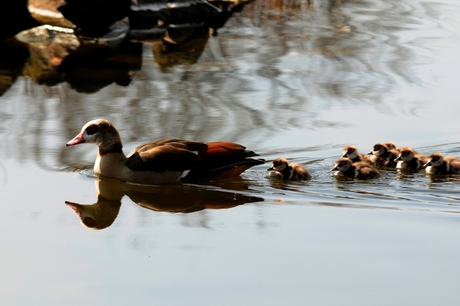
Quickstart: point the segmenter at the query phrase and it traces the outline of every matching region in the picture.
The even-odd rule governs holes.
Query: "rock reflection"
[[[115,50],[109,48],[97,47],[86,44],[80,44],[73,34],[51,30],[46,27],[39,27],[20,33],[17,37],[28,44],[29,58],[25,64],[22,73],[38,84],[52,86],[65,81],[70,84],[72,88],[79,92],[96,92],[107,85],[115,83],[124,87],[130,84],[133,72],[139,70],[142,64],[142,43],[129,43]]]
[[[189,65],[194,64],[201,55],[204,49],[209,37],[206,32],[202,34],[197,36],[193,38],[180,44],[172,44],[165,41],[158,41],[152,43],[152,51],[154,55],[155,62],[159,65],[161,71],[167,71],[170,67],[178,65]]]
[[[123,86],[129,85],[133,75],[133,71],[139,70],[142,64],[142,43],[151,43],[155,61],[163,72],[174,65],[193,65],[201,55],[209,38],[209,33],[215,35],[217,29],[223,26],[234,11],[239,11],[249,1],[223,2],[216,2],[215,6],[206,5],[204,0],[199,6],[212,7],[215,12],[206,14],[197,12],[193,14],[193,23],[177,26],[168,26],[173,20],[165,24],[167,31],[154,31],[150,33],[139,24],[134,22],[128,40],[121,44],[115,49],[111,48],[96,41],[82,41],[80,37],[74,33],[74,29],[45,25],[25,30],[15,36],[23,45],[14,40],[7,40],[1,48],[8,51],[16,46],[27,47],[29,52],[29,57],[24,67],[19,67],[22,72],[15,71],[14,75],[26,75],[37,84],[51,86],[67,81],[75,91],[93,93],[113,83]],[[1,79],[0,95],[10,87],[14,79],[5,80]],[[175,18],[183,22],[184,14],[177,14]],[[53,22],[57,25],[61,26],[63,22],[59,19]],[[165,18],[174,17],[164,13],[159,14]],[[14,59],[18,56],[13,53],[7,60]],[[137,19],[132,16],[133,20],[142,19],[138,15]],[[199,22],[198,18],[206,18]],[[182,10],[180,5],[176,10]]]
[[[105,48],[99,49],[94,49],[87,45],[82,45],[63,60],[61,65],[57,69],[63,77],[63,80],[70,84],[72,88],[79,92],[95,92],[113,83],[123,86],[127,86],[131,83],[133,72],[140,70],[142,63],[142,44],[138,43],[129,43],[115,50]]]
[[[10,43],[0,42],[0,85],[0,97],[13,85],[17,78],[23,74],[23,68],[25,63],[30,56],[30,54],[23,44],[19,42],[15,41]]]
[[[134,202],[140,206],[147,209],[159,212],[180,213],[190,213],[200,211],[206,209],[225,209],[234,207],[248,203],[260,202],[264,200],[259,197],[245,195],[238,193],[214,189],[210,186],[186,185],[175,185],[147,186],[127,184],[117,180],[105,178],[96,178],[97,202],[93,204],[83,204],[67,201],[65,202],[77,215],[83,225],[88,228],[100,230],[111,226],[117,217],[122,203],[122,198],[126,195]],[[244,183],[239,182],[238,184],[223,185],[219,186],[231,189],[235,187],[239,190],[244,189]]]

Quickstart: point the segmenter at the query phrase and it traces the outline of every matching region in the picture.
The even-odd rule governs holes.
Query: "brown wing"
[[[237,176],[249,168],[256,165],[262,164],[266,161],[262,159],[254,159],[250,157],[259,156],[255,152],[248,150],[244,146],[230,142],[208,142],[207,147],[199,151],[199,156],[203,159],[203,163],[192,168],[190,172],[182,181],[193,181],[208,177],[214,177],[225,178]]]
[[[130,155],[136,152],[142,152],[151,150],[153,148],[165,145],[173,146],[173,147],[185,149],[198,152],[199,151],[207,148],[207,144],[203,142],[190,141],[178,139],[166,138],[168,139],[162,139],[154,141],[140,145],[133,150]]]
[[[164,172],[165,170],[176,171],[182,171],[191,169],[194,166],[202,162],[202,158],[197,155],[198,151],[205,149],[207,147],[206,143],[174,139],[163,139],[141,145],[134,149],[127,159],[126,166],[134,171],[147,171]]]
[[[236,176],[252,166],[265,163],[263,159],[253,159],[249,157],[257,156],[259,155],[247,149],[243,146],[232,142],[214,142],[206,143],[175,139],[163,139],[137,146],[128,157],[126,164],[127,167],[134,171],[149,171],[164,172],[165,170],[180,171],[191,170],[189,174],[185,177],[184,181],[191,181],[200,179],[208,176],[231,177]]]
[[[199,151],[199,155],[204,159],[229,159],[245,157],[258,156],[257,154],[252,151],[248,150],[243,146],[235,143],[229,142],[207,142],[207,148]]]

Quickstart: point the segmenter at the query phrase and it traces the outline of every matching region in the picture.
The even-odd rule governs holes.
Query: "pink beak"
[[[81,214],[84,209],[83,205],[67,201],[65,201],[65,204],[71,208],[72,208],[73,211],[80,217]]]
[[[83,133],[80,133],[67,143],[66,146],[72,146],[76,145],[87,142],[85,141]]]

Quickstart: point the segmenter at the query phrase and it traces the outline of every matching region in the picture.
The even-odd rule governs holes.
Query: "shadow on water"
[[[241,188],[248,185],[240,180],[238,185],[230,183],[229,184],[219,183],[219,188],[214,188],[211,186],[189,185],[179,185],[145,186],[128,184],[114,179],[102,178],[96,178],[97,202],[93,204],[82,204],[66,201],[66,204],[74,210],[83,225],[89,228],[96,229],[103,229],[110,226],[115,220],[118,215],[122,201],[122,197],[127,196],[133,202],[146,209],[158,212],[181,213],[190,213],[200,211],[206,209],[227,209],[248,203],[263,202],[263,198],[250,195],[241,194]],[[238,188],[234,191],[232,188]]]

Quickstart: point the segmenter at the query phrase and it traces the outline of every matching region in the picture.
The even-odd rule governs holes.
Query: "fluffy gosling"
[[[424,166],[427,174],[451,174],[460,173],[460,161],[456,158],[452,156],[444,156],[440,153],[435,153],[428,157],[428,162]]]
[[[351,146],[347,146],[343,149],[343,153],[342,157],[344,157],[349,158],[353,163],[356,162],[364,161],[370,163],[372,163],[371,158],[367,155],[360,153],[355,146],[349,145]]]
[[[380,167],[395,168],[397,163],[395,160],[398,156],[399,155],[398,151],[393,149],[389,149],[385,144],[378,143],[374,145],[372,150],[368,153],[371,157],[372,162],[376,167]]]
[[[303,165],[296,163],[291,163],[289,164],[287,160],[283,158],[276,158],[272,163],[272,167],[266,170],[269,171],[269,177],[274,178],[286,180],[294,180],[298,181],[311,179],[311,176],[309,172]]]
[[[407,147],[400,148],[398,157],[394,160],[397,162],[396,168],[405,171],[418,171],[424,168],[424,164],[428,163],[428,159],[426,156],[416,153],[416,151],[411,148]]]
[[[337,177],[346,177],[363,180],[376,178],[380,177],[380,172],[370,164],[366,162],[358,162],[354,163],[348,158],[341,158],[335,162],[335,166],[329,171],[336,171],[334,175]]]

